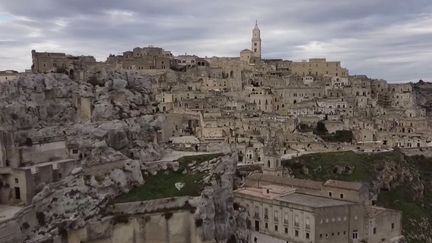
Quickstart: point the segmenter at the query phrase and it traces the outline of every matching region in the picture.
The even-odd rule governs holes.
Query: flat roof
[[[314,208],[318,208],[329,207],[347,205],[352,205],[353,203],[345,201],[332,199],[318,196],[309,195],[298,193],[294,193],[279,197],[277,200],[289,203],[306,206]]]
[[[333,187],[343,189],[358,191],[359,190],[366,185],[364,183],[356,182],[352,182],[336,180],[327,180],[324,184],[324,186]]]
[[[1,204],[0,205],[0,222],[13,218],[17,212],[18,213],[22,208],[23,210],[23,207],[16,206],[12,206]]]

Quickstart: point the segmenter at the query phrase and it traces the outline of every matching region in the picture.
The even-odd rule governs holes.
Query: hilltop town
[[[240,51],[237,57],[201,57],[194,55],[175,55],[159,46],[137,47],[120,55],[109,55],[103,63],[90,56],[74,56],[62,53],[32,51],[32,70],[21,74],[10,70],[0,72],[0,242],[185,242],[199,243],[222,242],[406,242],[430,242],[430,218],[415,224],[422,234],[405,229],[403,209],[381,204],[380,192],[391,191],[409,183],[416,199],[423,200],[432,181],[409,163],[416,156],[430,157],[432,144],[430,84],[422,81],[417,83],[391,83],[361,75],[353,75],[339,62],[317,57],[302,61],[263,58],[260,27],[256,23],[252,30],[250,47]],[[346,154],[339,164],[314,164],[305,160],[318,153]],[[374,159],[356,163],[356,155]],[[368,173],[360,174],[364,166]]]

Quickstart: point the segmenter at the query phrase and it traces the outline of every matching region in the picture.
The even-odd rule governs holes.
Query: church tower
[[[252,37],[251,44],[252,44],[251,48],[254,57],[261,58],[261,45],[260,30],[258,27],[257,20],[254,28],[252,32]]]

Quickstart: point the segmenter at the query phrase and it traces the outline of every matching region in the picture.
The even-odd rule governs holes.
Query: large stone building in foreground
[[[387,242],[391,243],[400,242],[403,238],[401,234],[401,212],[371,205],[368,189],[365,184],[331,180],[324,182],[278,177],[268,175],[254,174],[246,179],[245,185],[234,192],[236,203],[245,210],[251,238],[249,242],[258,243],[335,243],[367,242],[372,243]]]

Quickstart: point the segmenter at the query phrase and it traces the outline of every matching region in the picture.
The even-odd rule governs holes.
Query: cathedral
[[[260,29],[259,29],[257,21],[252,31],[251,48],[252,49],[245,49],[240,52],[240,60],[250,64],[254,64],[260,62],[261,58],[261,42]]]

